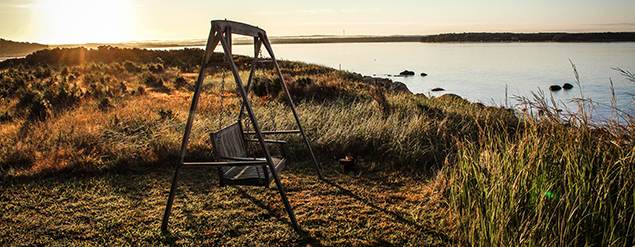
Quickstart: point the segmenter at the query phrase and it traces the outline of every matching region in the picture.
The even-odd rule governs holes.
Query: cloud
[[[342,9],[339,11],[346,13],[365,13],[378,12],[381,10],[377,8],[368,8],[362,9],[352,8],[348,8],[346,9]]]
[[[381,10],[377,8],[354,8],[336,9],[322,8],[320,9],[300,9],[296,10],[297,13],[304,14],[318,14],[337,13],[364,13],[377,12]]]
[[[288,15],[288,12],[280,11],[258,11],[260,12],[255,12],[256,15],[267,16],[277,16]]]
[[[635,22],[623,22],[621,23],[612,23],[598,24],[596,25],[607,26],[635,26]]]
[[[12,7],[19,8],[26,8],[30,9],[35,8],[42,8],[47,6],[45,4],[37,3],[29,3],[27,4],[21,4],[15,5]]]
[[[37,6],[42,4],[40,4],[30,0],[5,0],[1,2],[0,3],[0,8],[4,9],[5,8],[28,8],[39,7]]]
[[[332,9],[300,9],[295,11],[302,14],[318,14],[329,13],[333,13],[337,12],[336,10]]]

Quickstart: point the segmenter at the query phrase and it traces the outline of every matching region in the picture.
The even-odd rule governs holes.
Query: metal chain
[[[262,51],[262,49],[260,49],[259,53],[259,57],[261,69],[260,69],[262,74],[266,77],[265,66],[263,62],[261,61],[264,61]],[[264,167],[258,167],[262,169],[257,169],[258,173],[259,181],[260,179],[264,180],[264,173],[267,172],[268,172],[267,166],[262,166]],[[269,96],[268,79],[269,78],[265,78],[265,83],[267,96]],[[263,181],[263,183],[266,183],[268,181]]]
[[[219,119],[219,130],[222,129],[223,125],[223,117],[225,110],[224,110],[225,84],[225,69],[223,69],[222,72],[221,90],[220,95],[220,109],[221,109],[219,113],[220,114]]]

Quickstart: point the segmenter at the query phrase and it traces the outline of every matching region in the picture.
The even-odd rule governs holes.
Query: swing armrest
[[[267,143],[281,144],[285,144],[288,142],[284,140],[277,140],[265,139],[264,142]],[[259,142],[259,140],[257,139],[248,139],[245,141],[254,142]]]
[[[222,156],[218,158],[238,161],[252,161],[255,163],[260,162],[264,164],[267,162],[266,159],[262,158],[258,158],[240,157],[226,157]]]
[[[234,166],[246,166],[261,165],[266,164],[266,161],[256,160],[246,160],[244,161],[237,161],[215,162],[185,162],[181,163],[186,167],[215,167]]]

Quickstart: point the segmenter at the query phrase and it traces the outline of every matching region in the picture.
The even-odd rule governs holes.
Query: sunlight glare
[[[55,0],[42,0],[40,6],[41,11],[40,16],[45,39],[51,44],[105,43],[112,43],[126,41],[131,39],[133,24],[132,12],[133,6],[126,0]]]

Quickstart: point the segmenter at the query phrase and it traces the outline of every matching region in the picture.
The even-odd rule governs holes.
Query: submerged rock
[[[425,73],[422,72],[420,75],[423,76],[427,76],[429,74]]]
[[[404,76],[411,76],[415,75],[415,72],[413,71],[405,70],[401,72],[400,71],[399,75]]]
[[[569,83],[565,83],[562,87],[563,89],[568,90],[573,88],[574,87],[573,85]]]
[[[439,87],[431,89],[432,92],[442,91],[446,90],[445,89]]]

